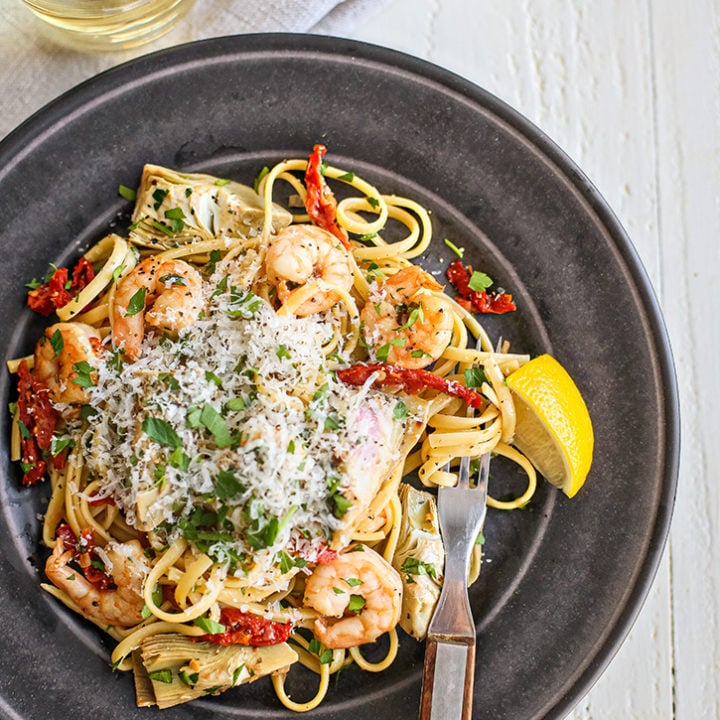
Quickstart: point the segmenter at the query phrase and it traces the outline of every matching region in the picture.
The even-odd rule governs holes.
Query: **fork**
[[[442,590],[427,633],[419,720],[470,720],[472,716],[476,632],[468,597],[467,586],[471,552],[485,519],[490,453],[485,453],[481,458],[476,488],[469,487],[470,459],[467,455],[461,459],[456,487],[439,487],[437,500],[439,524],[446,551],[446,560]]]

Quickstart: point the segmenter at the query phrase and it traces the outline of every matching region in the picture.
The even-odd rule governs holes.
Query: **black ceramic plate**
[[[0,239],[3,261],[0,303],[6,318],[0,330],[6,358],[28,353],[42,325],[24,306],[24,282],[45,272],[48,263],[74,260],[83,245],[102,236],[126,203],[116,195],[117,184],[134,185],[145,161],[188,170],[202,169],[249,182],[263,165],[288,156],[304,156],[318,140],[328,145],[333,163],[363,174],[383,191],[409,194],[431,208],[437,241],[423,263],[440,270],[452,259],[442,237],[466,248],[466,259],[514,294],[520,309],[513,315],[486,319],[490,334],[511,340],[514,349],[535,354],[550,350],[571,372],[587,400],[596,431],[596,458],[585,488],[571,501],[544,483],[527,511],[488,514],[485,566],[471,597],[479,633],[474,717],[497,719],[561,718],[590,687],[625,636],[651,583],[667,532],[675,490],[678,443],[676,387],[667,339],[652,291],[631,244],[603,200],[578,169],[540,131],[494,97],[446,71],[404,55],[348,41],[306,36],[268,35],[216,39],[161,52],[114,69],[76,88],[35,115],[0,144]],[[19,488],[19,471],[7,461],[8,415],[1,413],[0,603],[5,621],[0,658],[0,708],[8,718],[149,718],[157,711],[135,709],[131,677],[114,675],[108,666],[109,646],[101,634],[40,591],[38,515],[43,509],[43,490]],[[399,659],[386,674],[344,671],[313,718],[409,718],[417,715],[423,646],[404,636]],[[286,717],[267,680],[163,713],[163,718]],[[517,488],[519,481],[498,461],[491,481],[497,494]],[[4,374],[1,387],[3,408],[13,394],[12,381]]]

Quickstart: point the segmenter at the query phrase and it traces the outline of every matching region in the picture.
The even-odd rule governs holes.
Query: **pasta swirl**
[[[13,459],[22,461],[28,485],[47,472],[52,486],[41,538],[52,552],[43,589],[117,639],[112,665],[138,675],[138,703],[165,707],[230,688],[269,673],[281,704],[300,713],[317,707],[329,692],[331,675],[352,665],[363,671],[382,672],[393,664],[400,641],[397,628],[410,596],[406,587],[424,574],[431,596],[442,579],[442,562],[431,561],[443,547],[435,527],[434,554],[408,556],[411,503],[416,502],[430,538],[435,501],[426,491],[407,499],[411,481],[431,490],[454,482],[458,457],[496,453],[519,465],[528,477],[527,489],[515,498],[488,501],[493,508],[512,509],[529,503],[536,486],[535,468],[512,444],[516,413],[504,378],[529,357],[494,349],[482,325],[430,274],[413,262],[430,248],[433,227],[428,211],[414,200],[384,193],[351,171],[323,164],[319,145],[309,159],[288,159],[263,172],[254,189],[230,180],[146,166],[138,193],[128,238],[110,234],[85,253],[86,283],[56,312],[60,321],[48,328],[34,355],[11,362],[20,387],[11,447]],[[296,661],[318,674],[313,697],[301,702],[285,693],[285,677]],[[371,663],[360,648],[385,636],[387,656]],[[78,356],[80,327],[89,350]],[[344,190],[337,202],[328,182]],[[479,409],[471,418],[465,411],[469,402]],[[388,373],[396,383],[377,384]],[[275,200],[289,190],[286,204]]]

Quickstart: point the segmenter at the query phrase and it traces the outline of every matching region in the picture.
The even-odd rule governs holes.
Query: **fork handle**
[[[426,641],[426,645],[419,720],[472,720],[472,707],[475,659],[475,637],[462,641],[448,641],[435,637],[429,637]]]

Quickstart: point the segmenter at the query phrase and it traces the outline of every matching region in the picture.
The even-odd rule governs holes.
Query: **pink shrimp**
[[[189,264],[181,260],[171,260],[153,256],[144,260],[120,281],[116,290],[112,311],[112,334],[114,346],[123,351],[126,358],[132,360],[137,358],[144,335],[146,323],[164,332],[175,333],[196,320],[203,306],[202,281],[200,273]]]

